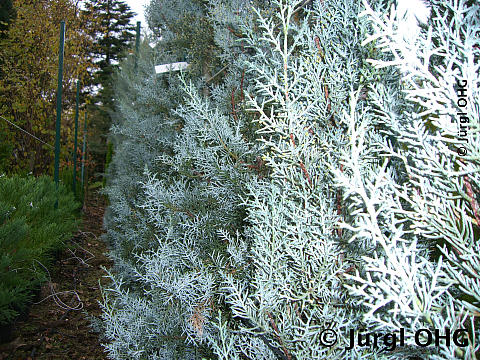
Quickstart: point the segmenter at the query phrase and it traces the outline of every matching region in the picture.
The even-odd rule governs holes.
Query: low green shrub
[[[46,277],[41,265],[48,266],[54,252],[62,249],[65,245],[65,240],[69,239],[79,224],[76,212],[79,206],[69,189],[62,185],[57,189],[51,178],[44,176],[36,178],[15,176],[10,177],[2,176],[0,180],[0,324],[11,323],[18,314],[24,310],[33,296],[32,292]],[[58,208],[53,208],[58,197]]]

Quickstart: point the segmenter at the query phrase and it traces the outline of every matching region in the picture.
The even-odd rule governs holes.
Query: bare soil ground
[[[91,315],[97,316],[101,313],[98,302],[101,298],[99,287],[99,279],[102,284],[106,284],[105,273],[101,266],[109,268],[113,265],[105,256],[106,247],[100,238],[102,231],[103,216],[106,204],[104,197],[93,192],[87,201],[80,231],[70,240],[78,245],[75,249],[63,251],[50,269],[51,280],[43,286],[36,304],[32,305],[28,315],[14,324],[12,341],[0,345],[0,360],[44,360],[57,359],[88,360],[107,359],[99,340],[99,335],[92,331],[85,312]]]

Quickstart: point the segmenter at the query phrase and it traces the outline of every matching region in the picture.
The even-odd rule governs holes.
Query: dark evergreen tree
[[[8,25],[12,18],[14,17],[15,13],[13,5],[12,0],[2,0],[0,3],[0,37],[4,36],[3,32],[8,28]]]
[[[0,39],[5,38],[9,23],[14,15],[15,14],[12,2],[11,0],[2,0],[0,3]],[[0,172],[6,167],[8,158],[12,151],[12,146],[6,141],[6,137],[4,134],[0,134]],[[3,75],[2,66],[2,61],[0,58],[0,79]]]
[[[124,1],[108,0],[88,0],[85,4],[84,16],[89,18],[90,25],[89,34],[94,39],[94,44],[91,50],[93,61],[96,66],[93,72],[90,85],[93,94],[92,101],[89,111],[92,122],[90,126],[92,129],[90,142],[92,154],[97,164],[96,171],[102,171],[107,147],[105,134],[107,134],[111,124],[110,114],[112,113],[114,96],[113,91],[112,76],[118,66],[119,61],[126,57],[133,44],[135,36],[135,27],[131,21],[135,14]]]

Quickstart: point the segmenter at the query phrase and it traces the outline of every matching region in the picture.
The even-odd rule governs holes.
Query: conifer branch
[[[476,225],[480,227],[480,218],[478,213],[479,209],[479,206],[474,193],[468,177],[469,176],[465,175],[464,178],[465,185],[467,189],[467,193],[470,198],[470,202],[474,216],[476,220]]]
[[[235,99],[234,97],[236,88],[235,86],[232,90],[231,95],[231,101],[232,113],[234,118],[237,123],[238,121],[238,120],[235,108]]]
[[[251,328],[254,328],[255,333],[252,334],[252,335],[261,339],[263,343],[267,346],[278,359],[283,360],[296,360],[294,356],[290,359],[286,356],[284,352],[276,347],[272,344],[272,340],[268,339],[263,333],[267,333],[265,331],[258,326],[256,326],[249,320],[241,317],[240,321],[242,324]]]
[[[291,132],[290,134],[290,139],[293,146],[293,147],[297,147],[296,146],[293,134]]]
[[[243,103],[244,99],[244,95],[243,86],[245,73],[245,69],[244,71],[243,69],[242,74],[240,87],[241,95],[241,100]],[[242,45],[243,47],[243,43],[242,41]]]
[[[342,197],[342,193],[340,188],[338,189],[337,190],[337,215],[339,215],[339,217],[342,213],[341,203]],[[340,238],[342,235],[342,228],[340,227],[337,229],[337,233]],[[340,167],[340,172],[343,172],[343,164],[341,164]]]
[[[312,186],[312,182],[308,173],[302,161],[300,161],[299,164],[300,167],[310,186]]]
[[[288,351],[284,345],[283,341],[279,335],[279,331],[277,326],[270,312],[268,310],[267,313],[268,317],[269,315],[270,322],[274,330],[276,335],[279,342],[282,347],[283,351],[285,355],[288,360],[291,360],[291,356]]]
[[[196,218],[195,217],[189,210],[183,210],[171,204],[167,203],[163,204],[169,209],[175,212],[184,213],[188,216],[192,218]]]
[[[238,157],[235,153],[231,152],[230,150],[225,143],[221,137],[218,133],[217,131],[217,136],[221,144],[225,150],[235,161],[236,162],[238,162],[239,158]]]
[[[314,39],[315,44],[318,50],[320,56],[323,61],[324,55],[324,54],[321,48],[320,41],[317,35]]]
[[[310,186],[312,186],[312,182],[308,173],[308,172],[305,167],[302,161],[300,159],[299,164],[299,165],[302,171]],[[296,145],[293,134],[291,132],[290,134],[290,140],[294,148]]]
[[[204,82],[206,82],[206,84],[207,84],[217,77],[219,75],[225,70],[227,69],[229,65],[227,64],[216,73]]]
[[[243,38],[243,35],[236,32],[229,26],[227,26],[227,29],[235,36],[239,38]]]

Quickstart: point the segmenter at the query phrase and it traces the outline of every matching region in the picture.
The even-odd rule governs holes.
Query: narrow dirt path
[[[85,311],[92,315],[99,316],[100,310],[97,300],[101,299],[98,280],[105,284],[104,272],[100,266],[108,268],[113,264],[102,254],[107,250],[100,238],[102,231],[103,216],[105,208],[105,198],[93,192],[88,200],[81,230],[71,239],[72,243],[77,245],[74,251],[67,250],[63,251],[50,270],[51,281],[44,285],[36,304],[32,305],[28,317],[16,323],[14,329],[14,340],[0,350],[0,360],[44,360],[57,359],[88,360],[107,359],[98,338],[98,334],[93,332],[85,315]],[[57,293],[58,298],[51,295]]]

